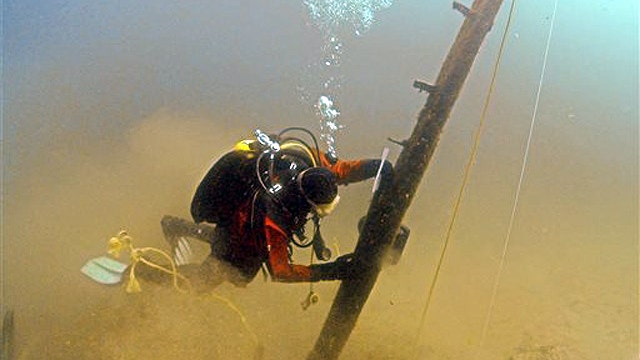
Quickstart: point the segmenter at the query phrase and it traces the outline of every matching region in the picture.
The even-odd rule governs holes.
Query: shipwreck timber
[[[379,275],[382,258],[389,247],[413,198],[438,143],[441,132],[448,119],[481,45],[491,28],[503,0],[475,0],[471,9],[457,2],[453,2],[453,8],[461,13],[465,18],[460,30],[442,66],[436,82],[432,85],[416,80],[413,86],[428,93],[427,102],[420,112],[416,124],[410,137],[401,143],[405,146],[395,165],[396,175],[392,186],[381,190],[374,198],[368,211],[366,222],[362,230],[354,253],[355,265],[360,267],[361,274],[358,278],[343,281],[334,300],[322,330],[312,351],[308,356],[308,360],[329,359],[336,359],[340,354]]]

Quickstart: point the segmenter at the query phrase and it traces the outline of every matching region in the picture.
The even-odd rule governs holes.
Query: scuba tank
[[[259,153],[253,149],[239,150],[234,149],[221,157],[208,171],[196,189],[190,208],[192,217],[196,223],[205,221],[223,226],[230,225],[234,212],[261,187],[255,176],[255,166]]]

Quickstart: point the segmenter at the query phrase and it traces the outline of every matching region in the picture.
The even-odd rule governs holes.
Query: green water
[[[2,307],[14,310],[14,354],[19,359],[67,359],[193,358],[244,359],[253,353],[252,341],[235,315],[223,306],[152,289],[144,297],[128,298],[121,289],[93,284],[78,271],[86,260],[106,253],[106,241],[123,227],[144,245],[164,247],[159,222],[165,213],[186,217],[192,192],[211,162],[257,127],[270,132],[295,124],[319,130],[312,94],[326,78],[316,65],[323,55],[324,35],[311,21],[303,2],[163,2],[3,1],[2,253]],[[505,262],[485,342],[480,341],[510,217],[540,77],[554,0],[517,3],[477,158],[421,335],[416,338],[428,286],[433,276],[491,74],[509,4],[504,3],[495,25],[482,47],[427,172],[404,221],[413,231],[400,264],[383,272],[343,352],[344,359],[413,359],[417,352],[420,359],[637,359],[638,353],[638,3],[632,0],[559,1],[531,146]],[[380,12],[369,30],[360,36],[347,32],[341,35],[340,87],[333,89],[344,127],[337,135],[336,148],[341,158],[376,157],[389,145],[393,161],[401,149],[385,140],[407,138],[426,97],[411,87],[415,78],[433,82],[463,19],[447,2],[398,1]],[[301,359],[312,349],[338,284],[318,284],[320,303],[303,312],[301,306],[309,286],[265,283],[258,277],[246,290],[225,286],[219,290],[241,308],[265,347],[265,359]],[[323,225],[323,237],[346,253],[355,245],[357,219],[367,210],[371,182],[341,189],[341,205]],[[301,252],[294,259],[307,264],[308,253]]]

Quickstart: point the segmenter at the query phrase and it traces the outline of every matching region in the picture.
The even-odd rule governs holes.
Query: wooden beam
[[[392,186],[380,190],[374,198],[368,211],[367,218],[354,252],[355,264],[359,270],[357,278],[343,281],[337,293],[322,330],[307,360],[332,359],[338,358],[379,275],[382,258],[391,243],[412,200],[437,145],[440,135],[469,72],[484,38],[491,28],[503,0],[475,0],[470,11],[466,12],[463,24],[442,66],[435,85],[436,91],[430,92],[425,105],[420,112],[417,123],[395,165],[395,177]]]

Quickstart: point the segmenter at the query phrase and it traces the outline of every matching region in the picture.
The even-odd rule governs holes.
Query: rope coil
[[[111,238],[108,243],[108,253],[112,256],[118,258],[122,251],[128,251],[130,255],[131,264],[125,289],[126,293],[137,293],[142,291],[140,284],[135,274],[136,267],[140,262],[154,269],[172,275],[172,286],[181,293],[189,293],[192,289],[189,279],[179,273],[178,269],[174,261],[165,251],[151,247],[137,248],[132,245],[133,239],[125,230],[121,230],[117,236]],[[250,334],[255,347],[254,355],[254,359],[257,360],[264,358],[264,348],[257,335],[250,326],[246,317],[238,307],[230,300],[212,291],[199,297],[205,299],[210,298],[223,304],[237,315],[246,331]],[[168,260],[170,265],[170,269],[158,264],[143,256],[149,253],[155,253]],[[186,289],[180,286],[179,280],[183,281],[186,285]]]

